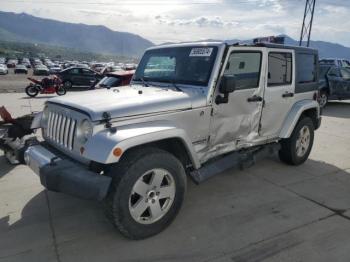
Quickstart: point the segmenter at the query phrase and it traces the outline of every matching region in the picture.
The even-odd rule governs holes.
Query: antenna
[[[306,0],[304,15],[301,33],[299,44],[299,46],[303,46],[304,38],[308,37],[307,38],[306,46],[309,47],[313,21],[314,14],[315,8],[316,0]]]

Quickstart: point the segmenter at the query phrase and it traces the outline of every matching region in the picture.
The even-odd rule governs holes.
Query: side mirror
[[[218,95],[216,98],[216,103],[219,104],[224,103],[228,103],[228,98],[230,93],[234,92],[236,88],[236,77],[232,75],[226,75],[221,78],[221,82],[219,88],[220,93],[221,93],[225,96]]]

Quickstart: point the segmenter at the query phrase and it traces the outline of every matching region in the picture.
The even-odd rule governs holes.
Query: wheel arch
[[[303,100],[294,104],[294,105],[288,114],[287,117],[284,122],[279,136],[281,138],[289,138],[298,122],[302,117],[306,116],[311,118],[313,122],[315,130],[319,127],[320,110],[318,102],[313,100]]]
[[[142,124],[132,125],[123,127],[117,130],[115,134],[111,134],[108,130],[105,130],[93,136],[93,137],[85,146],[84,156],[89,159],[102,164],[112,164],[117,163],[131,150],[135,150],[140,147],[156,147],[172,153],[176,157],[184,164],[184,167],[191,165],[195,168],[200,168],[200,163],[193,147],[191,141],[184,130],[173,126],[170,126],[165,123],[144,123]],[[118,158],[112,153],[116,148],[120,148],[122,153]]]

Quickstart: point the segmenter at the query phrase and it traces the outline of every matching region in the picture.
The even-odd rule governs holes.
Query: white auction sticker
[[[211,54],[213,50],[213,48],[193,48],[191,51],[189,56],[192,57],[209,57]]]

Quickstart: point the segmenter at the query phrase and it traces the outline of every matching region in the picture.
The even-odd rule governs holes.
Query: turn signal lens
[[[120,157],[121,156],[123,152],[121,148],[115,148],[113,151],[113,155],[117,157]]]

